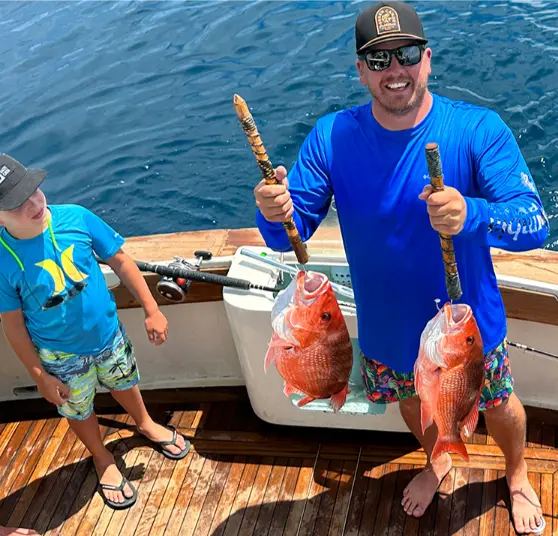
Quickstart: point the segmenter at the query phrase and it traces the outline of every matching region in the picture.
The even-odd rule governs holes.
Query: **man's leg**
[[[494,408],[485,410],[485,419],[488,431],[504,454],[506,462],[506,475],[512,506],[512,514],[515,528],[518,533],[528,533],[536,529],[542,522],[542,510],[540,502],[528,479],[528,471],[524,455],[526,436],[526,417],[524,409],[518,397],[513,392],[507,401]]]
[[[375,403],[388,403],[399,402],[402,416],[406,424],[424,448],[428,458],[427,463],[423,471],[412,480],[404,490],[402,504],[406,513],[418,517],[422,516],[435,495],[440,483],[451,468],[451,458],[449,454],[445,454],[436,459],[435,464],[430,464],[430,455],[434,447],[437,436],[437,429],[435,424],[428,428],[423,436],[421,429],[420,406],[420,401],[415,392],[412,373],[398,373],[376,361],[362,356],[361,361],[362,365],[361,371],[368,398]]]
[[[534,490],[528,481],[527,466],[524,456],[526,436],[526,416],[523,406],[513,391],[514,383],[509,363],[507,345],[505,340],[502,344],[485,356],[486,381],[481,398],[480,408],[484,414],[488,431],[504,454],[506,463],[506,474],[512,505],[512,514],[515,528],[518,533],[528,533],[532,530],[536,530],[544,520],[540,503]]]
[[[402,505],[406,513],[415,517],[422,516],[432,501],[441,482],[450,470],[452,466],[451,456],[446,452],[432,463],[430,457],[436,442],[438,431],[435,423],[428,428],[423,436],[421,426],[420,401],[417,395],[400,401],[400,412],[408,427],[421,444],[427,456],[427,462],[423,470],[408,484],[403,493]]]
[[[0,536],[39,536],[39,533],[31,529],[21,528],[8,527],[0,526]]]

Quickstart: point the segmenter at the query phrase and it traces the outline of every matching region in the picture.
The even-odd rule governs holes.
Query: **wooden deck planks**
[[[192,452],[181,462],[169,460],[135,433],[132,420],[125,413],[100,415],[101,432],[107,445],[114,453],[121,468],[138,489],[138,501],[131,509],[117,512],[106,506],[96,491],[97,479],[91,459],[64,420],[57,418],[3,423],[0,432],[0,523],[30,527],[47,535],[143,536],[182,535],[205,536],[363,536],[367,535],[404,536],[434,535],[491,536],[515,534],[509,512],[510,503],[505,478],[503,456],[481,425],[467,445],[471,456],[469,464],[457,460],[422,519],[406,516],[401,505],[402,491],[423,466],[424,455],[407,436],[385,436],[384,444],[373,435],[347,431],[343,435],[329,430],[308,430],[271,426],[254,417],[245,400],[213,402],[207,400],[176,412],[168,411],[168,422],[179,427],[192,441]],[[558,455],[555,424],[530,421],[526,440],[531,482],[540,497],[550,534],[558,534]]]

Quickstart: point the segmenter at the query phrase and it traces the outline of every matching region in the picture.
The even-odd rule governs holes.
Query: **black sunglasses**
[[[425,46],[416,44],[414,45],[407,45],[391,50],[372,50],[361,55],[359,55],[359,59],[364,60],[371,71],[382,71],[388,68],[391,63],[392,56],[395,56],[400,65],[405,66],[412,66],[420,63]]]
[[[87,285],[85,281],[74,283],[74,285],[65,293],[53,296],[46,301],[42,309],[51,309],[59,306],[69,300],[75,297],[81,293]]]

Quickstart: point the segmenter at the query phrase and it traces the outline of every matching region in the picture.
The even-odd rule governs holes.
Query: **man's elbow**
[[[547,220],[541,226],[538,230],[529,232],[520,236],[520,240],[517,239],[515,251],[526,251],[538,249],[543,247],[550,234],[548,220]]]

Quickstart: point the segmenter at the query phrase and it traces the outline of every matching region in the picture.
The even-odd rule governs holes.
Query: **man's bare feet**
[[[31,529],[21,528],[17,528],[0,526],[0,536],[39,536],[39,533]]]
[[[113,455],[107,450],[102,456],[93,457],[94,464],[101,484],[107,484],[113,486],[121,486],[123,476],[116,465]],[[106,489],[101,489],[100,492],[104,494],[109,501],[117,503],[123,503],[127,499],[133,496],[133,492],[127,483],[123,488],[123,492]]]
[[[171,441],[173,437],[173,431],[152,421],[137,427],[139,432],[152,441],[156,442],[167,441]],[[184,438],[181,434],[177,434],[176,441],[176,445],[165,445],[163,448],[173,454],[178,455],[186,448],[186,444]]]
[[[435,460],[434,464],[429,464],[408,484],[403,493],[402,505],[405,512],[409,515],[416,517],[421,517],[429,506],[441,482],[450,470],[452,466],[451,456],[446,453]]]
[[[535,532],[539,532],[544,521],[540,502],[528,479],[527,470],[527,466],[524,461],[522,466],[512,474],[507,476],[507,480],[510,494],[513,521],[516,532],[520,534],[529,534]]]

